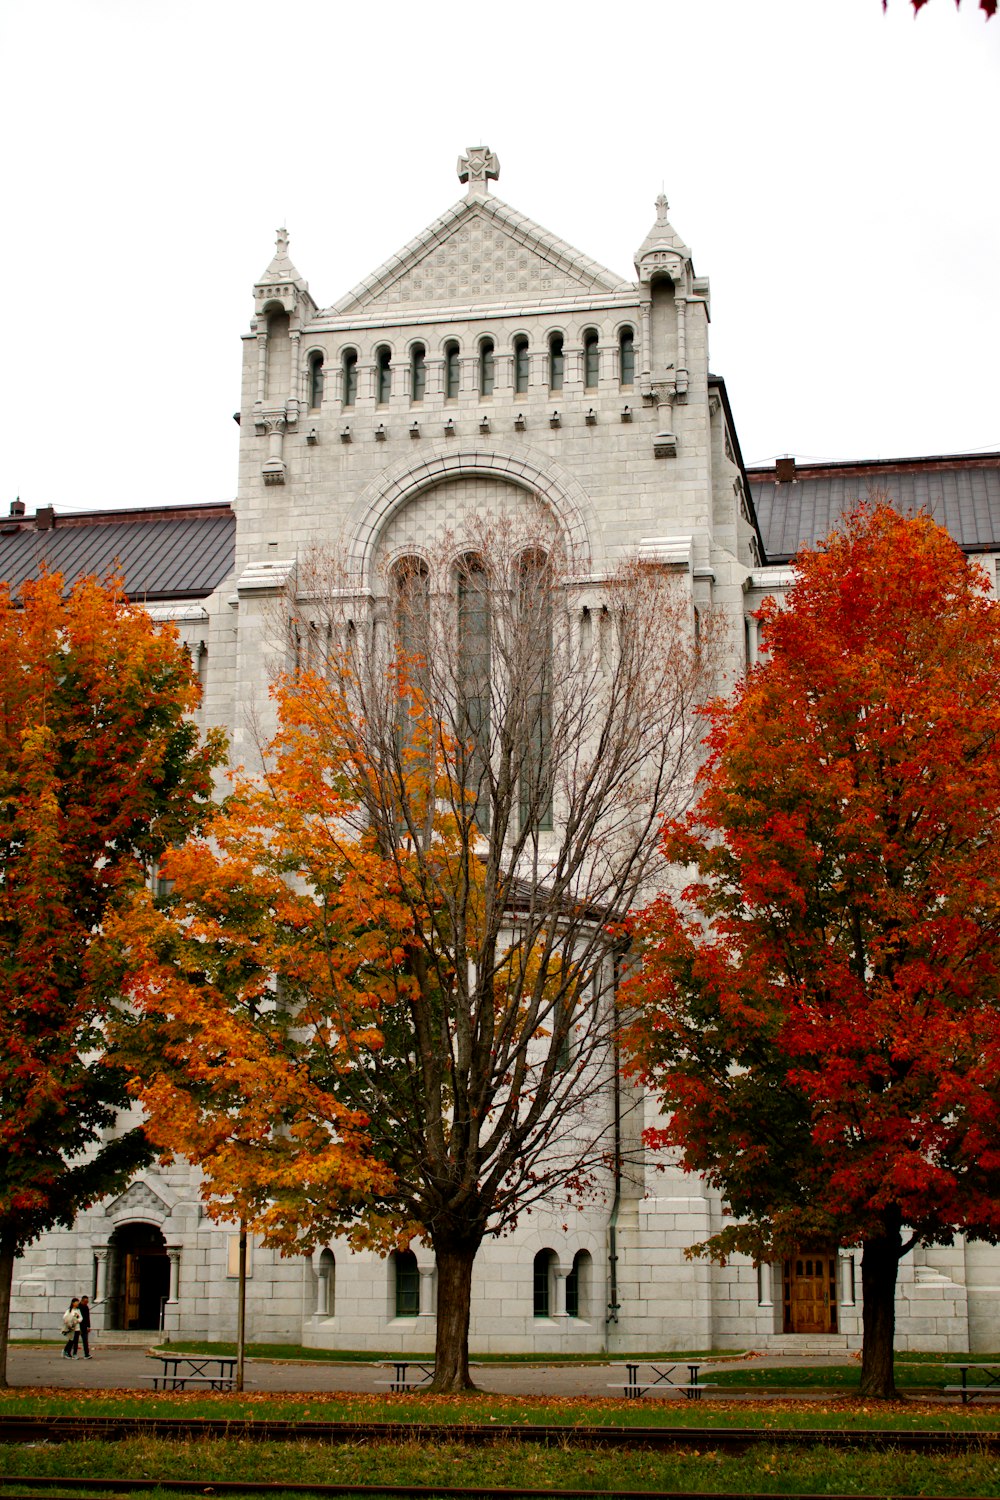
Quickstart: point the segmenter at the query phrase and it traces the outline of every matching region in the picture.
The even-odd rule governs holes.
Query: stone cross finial
[[[467,195],[484,194],[488,192],[488,180],[498,180],[500,168],[498,157],[487,146],[468,147],[466,154],[459,158],[457,169],[460,182],[467,184]]]
[[[668,201],[662,190],[655,201],[657,213],[657,225],[666,225],[668,221],[667,217],[669,206]]]
[[[282,227],[276,231],[276,257],[287,257],[288,253],[289,239],[289,234],[286,228]]]

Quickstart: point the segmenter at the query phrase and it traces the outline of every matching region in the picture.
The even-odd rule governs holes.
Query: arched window
[[[459,345],[455,342],[449,342],[445,347],[445,397],[449,400],[454,400],[458,398],[460,387],[460,356]]]
[[[412,1251],[394,1251],[395,1305],[395,1317],[415,1317],[419,1315],[419,1298],[420,1278],[416,1257]]]
[[[620,384],[624,387],[629,387],[634,384],[635,364],[634,332],[631,327],[622,328],[619,336]]]
[[[587,1317],[589,1313],[590,1279],[592,1259],[588,1251],[580,1250],[574,1257],[572,1268],[566,1279],[566,1312],[569,1317]]]
[[[599,336],[596,330],[590,329],[584,334],[584,383],[587,390],[597,389],[599,382]]]
[[[495,364],[494,341],[488,338],[481,341],[479,351],[479,393],[481,397],[488,397],[493,395],[494,389],[494,368]]]
[[[550,558],[543,551],[533,550],[522,555],[518,567],[518,610],[524,701],[524,743],[516,748],[521,826],[544,830],[552,829],[551,747],[552,724],[553,572]]]
[[[320,1255],[318,1271],[320,1283],[317,1310],[322,1316],[333,1317],[335,1312],[336,1288],[336,1268],[334,1254],[328,1249],[324,1249]]]
[[[391,350],[386,346],[380,346],[376,351],[376,388],[377,404],[382,405],[388,404],[391,396],[392,382],[391,359]]]
[[[533,1315],[537,1318],[546,1318],[550,1316],[551,1302],[550,1284],[552,1263],[555,1259],[554,1252],[549,1249],[544,1249],[535,1254],[533,1266]]]
[[[322,351],[314,351],[309,355],[308,374],[309,396],[309,406],[316,409],[322,405],[324,380],[324,356]]]
[[[526,336],[520,336],[514,340],[514,384],[515,392],[519,394],[527,393],[529,385],[529,342]]]
[[[564,342],[562,334],[554,333],[549,340],[549,390],[555,392],[563,390],[564,372]]]
[[[426,351],[423,344],[415,344],[411,351],[411,399],[414,403],[423,401],[426,389]]]
[[[349,349],[344,352],[342,362],[342,402],[344,407],[353,407],[356,401],[357,393],[357,373],[358,355],[356,350]]]
[[[410,556],[401,559],[393,566],[392,575],[394,587],[393,609],[396,638],[400,651],[409,658],[426,656],[428,648],[429,614],[429,572],[423,558]]]
[[[476,823],[483,830],[488,829],[490,816],[489,751],[490,728],[491,618],[488,578],[480,558],[471,555],[462,559],[458,569],[458,675],[459,697],[457,712],[461,762],[460,778],[473,806]]]

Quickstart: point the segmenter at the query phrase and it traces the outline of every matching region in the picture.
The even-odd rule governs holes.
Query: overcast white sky
[[[454,161],[468,144],[489,144],[501,158],[498,196],[629,279],[633,255],[654,219],[653,199],[665,187],[672,221],[712,285],[712,368],[726,378],[746,461],[787,453],[836,459],[1000,448],[1000,173],[997,160],[1000,16],[988,23],[973,1],[931,0],[916,19],[907,0],[847,0],[665,0],[627,5],[516,0],[488,7],[448,0],[362,4],[330,0],[8,0],[0,20],[5,227],[0,255],[6,297],[0,514],[15,496],[60,510],[229,499],[235,494],[241,334],[249,325],[252,285],[272,256],[275,227],[288,224],[293,258],[321,306],[332,302],[459,197]]]

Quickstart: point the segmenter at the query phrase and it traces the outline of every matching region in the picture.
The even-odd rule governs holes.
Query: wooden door
[[[786,1260],[784,1266],[784,1332],[807,1334],[825,1334],[837,1331],[836,1281],[838,1260],[836,1253],[807,1253],[798,1254]]]
[[[124,1311],[123,1328],[130,1329],[137,1327],[139,1323],[140,1297],[140,1256],[133,1252],[127,1252],[125,1258],[124,1293]]]

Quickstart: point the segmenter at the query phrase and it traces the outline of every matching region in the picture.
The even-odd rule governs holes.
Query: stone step
[[[850,1346],[847,1334],[829,1334],[825,1335],[811,1334],[776,1334],[769,1337],[762,1347],[765,1353],[810,1354],[830,1355],[848,1351]]]

